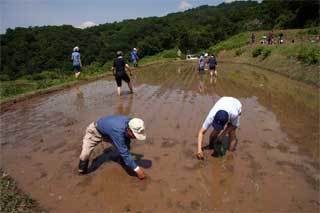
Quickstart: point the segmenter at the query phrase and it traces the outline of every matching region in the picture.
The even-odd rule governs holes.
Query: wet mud
[[[123,85],[124,96],[116,96],[116,85],[112,78],[107,78],[45,96],[32,98],[1,109],[1,166],[17,180],[20,188],[29,193],[51,212],[224,212],[318,212],[320,207],[319,198],[320,167],[319,162],[319,93],[318,89],[254,67],[232,64],[219,64],[218,69],[218,79],[211,79],[208,73],[202,76],[197,75],[195,64],[186,62],[177,62],[168,64],[160,64],[138,68],[132,80],[135,88],[135,94],[129,94],[127,86]],[[143,143],[136,141],[132,143],[131,150],[138,165],[144,168],[148,176],[146,180],[140,181],[129,171],[124,168],[109,143],[102,143],[97,146],[92,156],[88,175],[80,177],[77,173],[77,165],[85,129],[92,121],[109,114],[123,114],[143,118],[146,124],[148,139]],[[222,96],[234,96],[242,102],[243,108],[240,127],[238,131],[238,144],[236,152],[227,154],[221,158],[211,157],[212,150],[205,150],[205,161],[197,161],[193,155],[196,151],[197,133],[211,107]]]

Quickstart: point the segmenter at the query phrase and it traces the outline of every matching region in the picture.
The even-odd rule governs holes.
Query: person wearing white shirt
[[[240,118],[242,105],[238,99],[231,97],[221,97],[216,103],[210,111],[202,126],[199,131],[198,136],[198,149],[196,155],[198,159],[203,159],[204,155],[202,149],[203,139],[206,132],[211,125],[213,129],[210,135],[210,146],[214,143],[222,139],[225,135],[229,134],[229,151],[234,151],[236,143],[236,130],[240,124]]]

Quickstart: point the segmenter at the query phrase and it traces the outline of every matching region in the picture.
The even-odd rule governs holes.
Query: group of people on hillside
[[[130,151],[131,139],[142,141],[146,140],[145,125],[144,121],[140,118],[133,118],[123,115],[110,115],[101,118],[91,123],[86,129],[82,144],[82,149],[79,160],[78,170],[79,174],[87,174],[89,172],[89,159],[92,152],[97,145],[103,141],[111,143],[113,145],[120,156],[120,162],[136,174],[139,179],[144,179],[146,175],[142,168],[134,161]],[[209,148],[213,149],[212,155],[216,157],[222,156],[222,143],[224,137],[229,135],[228,151],[234,151],[237,143],[236,136],[236,130],[240,124],[240,118],[242,105],[238,99],[231,97],[221,97],[216,103],[210,111],[198,132],[198,139],[196,157],[200,160],[204,160],[203,146],[204,136],[211,125],[213,128],[209,141]],[[112,69],[117,85],[117,91],[119,96],[121,93],[120,89],[122,80],[128,84],[131,94],[133,91],[132,85],[126,70],[132,75],[132,71],[130,67],[124,60],[122,51],[117,51]],[[216,68],[217,62],[215,57],[212,53],[209,58],[205,58],[203,53],[199,60],[199,73],[203,75],[206,63],[210,69],[210,74],[216,76]],[[74,63],[75,72],[80,72],[81,63],[77,47],[72,55],[73,59],[80,63]],[[135,67],[138,60],[135,48],[131,54]]]
[[[260,39],[260,44],[266,44],[270,45],[278,43],[279,44],[284,44],[285,41],[284,36],[284,35],[281,31],[278,35],[278,40],[276,43],[276,39],[273,31],[268,32],[267,34],[263,35],[261,41]],[[256,36],[254,32],[252,32],[251,35],[251,44],[255,44],[256,40]]]

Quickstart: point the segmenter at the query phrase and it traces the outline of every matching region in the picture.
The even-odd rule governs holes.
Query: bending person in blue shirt
[[[136,139],[142,141],[146,139],[146,136],[144,132],[145,128],[143,120],[136,118],[131,118],[126,116],[118,115],[112,115],[110,116],[102,117],[97,121],[92,123],[87,127],[85,135],[83,139],[82,151],[80,156],[79,167],[79,173],[82,174],[88,173],[87,172],[89,160],[90,155],[96,145],[101,142],[105,138],[110,139],[112,144],[116,147],[126,166],[135,171],[137,175],[140,179],[144,179],[145,177],[144,171],[136,164],[131,155],[129,151],[130,147],[131,139]]]

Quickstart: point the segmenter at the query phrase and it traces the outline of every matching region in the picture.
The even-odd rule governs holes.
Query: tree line
[[[85,29],[75,28],[69,25],[57,26],[50,26],[8,29],[5,34],[0,35],[1,47],[1,61],[0,80],[13,80],[23,76],[41,72],[45,70],[59,70],[63,72],[71,72],[70,55],[74,46],[79,46],[83,65],[88,65],[94,62],[102,64],[113,59],[117,50],[123,50],[129,59],[129,52],[133,47],[137,47],[141,57],[155,54],[167,49],[178,48],[184,53],[195,52],[206,49],[220,41],[224,40],[235,34],[246,31],[278,29],[301,28],[319,26],[319,1],[306,0],[302,1],[291,0],[285,1],[264,0],[263,2],[248,1],[228,3],[223,3],[217,6],[202,6],[182,12],[169,14],[163,17],[153,17],[132,19],[119,22],[108,23]]]

